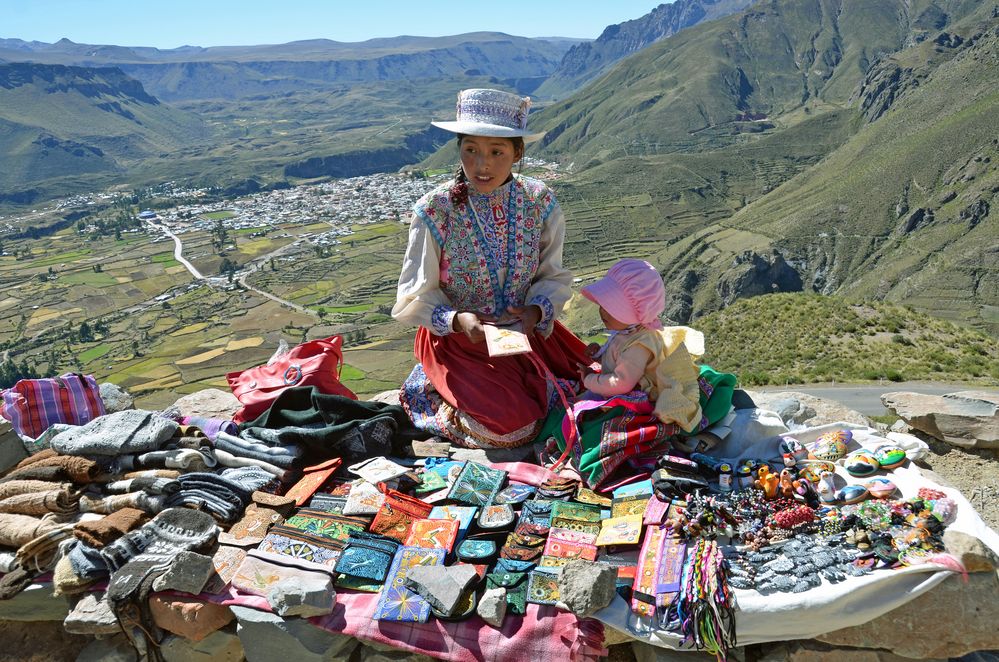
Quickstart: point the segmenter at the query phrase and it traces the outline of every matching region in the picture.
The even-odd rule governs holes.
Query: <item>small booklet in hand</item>
[[[490,324],[483,324],[489,356],[502,356],[526,353],[532,351],[529,339],[523,331],[521,325],[518,323],[513,325],[503,326],[497,326]]]

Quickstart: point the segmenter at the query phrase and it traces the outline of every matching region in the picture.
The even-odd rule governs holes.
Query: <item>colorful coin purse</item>
[[[467,504],[482,506],[492,503],[495,496],[502,486],[507,474],[505,471],[497,470],[474,462],[468,461],[465,465],[448,494],[448,498]]]
[[[290,517],[285,521],[285,525],[302,531],[333,540],[345,541],[352,532],[363,531],[367,528],[367,519],[352,517],[310,509],[303,508],[298,510],[296,514]]]
[[[431,548],[441,548],[450,551],[453,547],[458,534],[460,525],[457,520],[447,519],[421,519],[414,522],[411,527],[405,543],[406,546]]]
[[[460,543],[456,551],[456,555],[459,560],[469,563],[480,563],[485,562],[495,557],[497,550],[497,546],[495,541],[491,539],[466,539]]]
[[[480,511],[477,521],[477,525],[482,529],[498,529],[505,528],[514,523],[515,515],[513,509],[509,504],[495,504],[484,506]]]
[[[591,522],[599,522],[601,518],[599,505],[580,503],[575,502],[557,501],[552,504],[551,511],[552,519],[561,518]]]
[[[560,591],[558,585],[558,575],[552,572],[546,572],[540,569],[535,569],[529,573],[528,585],[526,601],[530,603],[546,605],[553,605],[557,603],[560,598]]]
[[[526,608],[529,573],[519,573],[506,572],[502,573],[491,573],[486,575],[486,588],[506,588],[506,600],[508,612],[517,615],[524,615]]]
[[[519,521],[538,525],[546,528],[550,526],[553,504],[555,502],[548,500],[534,500],[524,502],[521,511]]]
[[[381,593],[374,615],[375,620],[383,620],[407,622],[426,622],[430,613],[430,604],[416,593],[405,587],[404,580],[408,570],[418,565],[430,566],[442,564],[447,551],[440,549],[419,548],[402,546],[398,550],[389,569],[385,585]]]
[[[335,568],[337,572],[359,578],[367,579],[377,582],[384,581],[395,554],[400,546],[396,540],[383,536],[362,532],[358,532],[350,536]]]
[[[412,524],[417,520],[427,518],[434,507],[422,501],[394,490],[387,490],[384,501],[371,524],[370,531],[390,537],[402,542],[406,539]]]
[[[340,541],[317,536],[292,527],[281,525],[275,525],[270,528],[257,548],[262,551],[282,555],[325,566],[331,568],[335,567],[344,549],[344,544]]]
[[[464,538],[472,522],[475,518],[478,508],[474,506],[461,506],[450,505],[446,506],[435,506],[429,514],[428,519],[445,519],[458,521],[459,526],[457,539]]]
[[[530,485],[512,484],[500,491],[496,496],[494,502],[498,504],[516,504],[524,502],[532,496],[535,492],[536,488]]]

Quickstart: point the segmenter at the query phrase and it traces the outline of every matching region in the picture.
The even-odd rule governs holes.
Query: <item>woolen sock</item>
[[[7,600],[12,598],[29,586],[37,576],[42,573],[37,572],[33,572],[19,566],[13,570],[0,578],[0,600]]]
[[[84,592],[96,582],[96,579],[86,579],[77,574],[74,570],[71,560],[67,554],[60,557],[55,566],[52,579],[54,596],[67,595],[71,595]]]
[[[73,535],[88,546],[99,549],[149,521],[150,517],[144,510],[133,508],[123,508],[112,513],[99,520],[77,523],[74,528]]]
[[[144,561],[155,560],[169,560],[175,552],[185,550],[198,551],[212,546],[217,539],[219,529],[212,517],[206,513],[183,508],[168,508],[141,527],[126,534],[103,548],[100,553],[112,570],[116,570],[142,554]]]
[[[173,494],[180,490],[180,484],[178,480],[158,477],[139,477],[141,478],[127,479],[108,483],[103,489],[110,494],[128,493],[140,491],[144,491],[150,494],[158,495],[163,494]]]
[[[73,573],[84,580],[96,580],[107,576],[110,572],[105,559],[101,554],[101,550],[89,546],[81,542],[77,542],[65,555],[70,561]]]
[[[54,450],[50,449],[46,449],[24,459],[14,467],[14,472],[46,459],[57,457],[60,455]]]
[[[99,417],[88,423],[59,434],[51,440],[52,448],[62,454],[88,456],[93,455],[112,456],[131,453],[143,453],[159,449],[172,437],[178,426],[174,421],[164,418],[153,412],[141,410],[126,410]]]
[[[221,466],[229,468],[257,467],[266,471],[279,480],[285,480],[290,474],[289,470],[284,469],[275,465],[258,460],[244,457],[239,457],[220,449],[216,448],[214,451],[215,456]]]
[[[31,571],[40,573],[45,572],[53,568],[56,562],[60,546],[63,542],[72,539],[72,524],[66,523],[28,542],[17,550],[17,560],[19,565]]]
[[[112,495],[105,497],[94,497],[87,495],[80,498],[79,509],[81,513],[95,513],[110,514],[125,508],[137,508],[153,515],[163,510],[166,505],[166,495],[151,495],[144,492],[135,492],[119,495]]]

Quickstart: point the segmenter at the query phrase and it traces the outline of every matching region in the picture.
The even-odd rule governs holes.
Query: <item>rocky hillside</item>
[[[710,21],[739,11],[750,5],[754,0],[677,0],[671,3],[659,5],[648,14],[637,19],[607,27],[596,40],[575,45],[566,53],[558,67],[537,90],[537,94],[544,98],[562,98],[604,73],[621,59],[637,52],[655,42],[675,34],[684,29],[705,21]]]
[[[996,280],[995,192],[999,189],[994,118],[999,107],[999,67],[995,66],[999,14],[991,5],[957,0],[868,3],[816,0],[776,0],[723,19],[689,28],[636,54],[574,96],[539,113],[538,126],[550,129],[539,153],[561,161],[575,173],[560,184],[560,198],[573,219],[567,251],[585,278],[600,273],[612,257],[629,254],[649,258],[661,266],[671,291],[670,317],[688,321],[746,296],[773,291],[816,291],[907,303],[963,323],[994,329],[999,327],[999,284]]]
[[[0,171],[0,195],[11,196],[39,181],[120,172],[129,164],[158,153],[193,144],[205,137],[209,132],[197,116],[163,104],[147,92],[139,82],[113,67],[98,68],[24,63],[0,63],[0,150],[4,164]]]
[[[0,58],[23,59],[89,66],[112,64],[143,83],[146,89],[164,101],[215,99],[237,99],[261,95],[272,96],[292,92],[331,90],[331,86],[379,81],[460,78],[464,76],[492,76],[531,90],[556,69],[564,53],[576,40],[559,39],[532,39],[497,33],[472,33],[436,38],[406,37],[376,39],[353,44],[320,39],[268,46],[188,47],[167,50],[78,44],[65,39],[53,44],[0,39]]]

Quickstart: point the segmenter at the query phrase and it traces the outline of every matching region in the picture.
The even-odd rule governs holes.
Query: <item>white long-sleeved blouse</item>
[[[466,219],[478,224],[487,248],[493,248],[496,254],[491,256],[496,278],[492,288],[503,290],[510,275],[504,250],[507,245],[507,223],[493,223],[484,228],[483,218],[490,220],[489,209],[506,207],[513,210],[509,196],[516,194],[514,186],[529,187],[534,199],[547,196],[551,204],[516,206],[522,222],[528,217],[541,226],[537,246],[537,268],[532,276],[523,301],[506,301],[510,306],[537,305],[542,309],[542,318],[536,330],[546,335],[551,332],[553,322],[570,297],[571,272],[563,266],[562,259],[565,234],[565,218],[562,210],[542,182],[525,177],[519,177],[486,196],[470,191],[469,201],[475,211]],[[439,228],[427,213],[427,202],[446,193],[453,182],[448,182],[425,196],[418,202],[412,215],[408,244],[398,284],[396,301],[391,316],[400,321],[425,327],[438,336],[451,333],[454,314],[465,311],[483,313],[475,307],[475,295],[468,289],[468,300],[462,300],[464,291],[456,285],[462,267],[447,260],[442,270],[442,258],[451,252],[451,242],[460,240],[456,232],[442,238]],[[442,272],[453,280],[448,287],[454,296],[446,294],[441,280]],[[532,261],[528,255],[521,255],[520,264],[526,264]],[[522,249],[533,250],[531,243],[524,243]],[[455,212],[452,223],[462,221]]]

